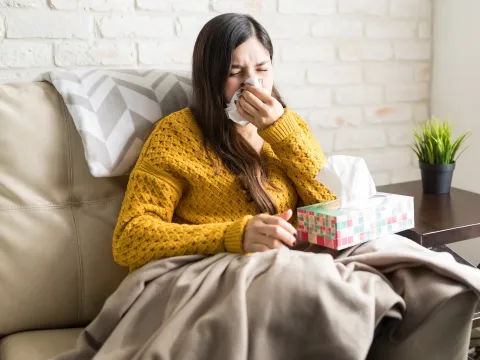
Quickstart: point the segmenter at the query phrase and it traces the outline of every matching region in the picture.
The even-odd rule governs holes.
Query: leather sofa
[[[31,82],[29,83],[0,85],[0,360],[45,360],[72,348],[80,331],[97,315],[106,299],[117,287],[128,272],[114,263],[111,248],[111,240],[128,177],[94,178],[88,169],[81,140],[60,96],[48,82]]]

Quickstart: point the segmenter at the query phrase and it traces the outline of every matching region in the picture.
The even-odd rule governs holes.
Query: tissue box
[[[372,199],[376,198],[376,204],[360,210],[348,209],[335,209],[335,204],[338,208],[338,200],[297,208],[298,222],[298,233],[299,239],[330,248],[340,250],[377,238],[382,235],[394,233],[409,229],[414,227],[414,208],[413,197],[383,193],[377,193]]]

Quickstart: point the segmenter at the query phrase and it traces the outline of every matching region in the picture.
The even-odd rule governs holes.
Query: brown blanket
[[[466,360],[472,315],[477,304],[480,291],[480,270],[457,264],[450,255],[432,252],[400,236],[392,235],[332,255],[286,250],[274,250],[249,256],[221,254],[212,257],[188,256],[155,261],[129,275],[107,302],[99,315],[80,336],[77,350],[57,358],[62,360],[107,359],[148,359],[271,360],[319,359],[346,360],[377,359],[392,360],[399,359]]]

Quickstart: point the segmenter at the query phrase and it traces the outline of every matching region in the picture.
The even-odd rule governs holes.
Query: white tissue
[[[363,158],[340,155],[336,155],[328,158],[326,163],[318,174],[316,179],[336,195],[340,202],[340,208],[361,209],[374,205],[371,198],[376,195],[376,186],[365,162]]]
[[[239,99],[240,93],[240,88],[233,96],[229,104],[225,109],[227,116],[234,122],[242,126],[245,126],[250,123],[242,117],[238,112],[235,102]],[[252,77],[245,80],[245,84],[250,84],[256,87],[260,87],[266,92],[268,93],[268,90],[263,88],[259,81],[259,79],[255,77]]]

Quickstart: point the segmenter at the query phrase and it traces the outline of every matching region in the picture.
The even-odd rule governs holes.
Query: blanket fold
[[[396,235],[391,235],[334,254],[293,251],[285,249],[258,253],[248,256],[225,253],[210,257],[196,256],[177,257],[153,262],[130,274],[105,304],[100,314],[82,333],[76,350],[56,358],[60,360],[109,359],[230,359],[234,360],[253,359],[267,360],[318,359],[353,360],[368,359],[415,359],[464,360],[467,352],[472,315],[477,305],[480,292],[480,272],[476,269],[459,264],[448,254],[432,252],[409,240]]]

